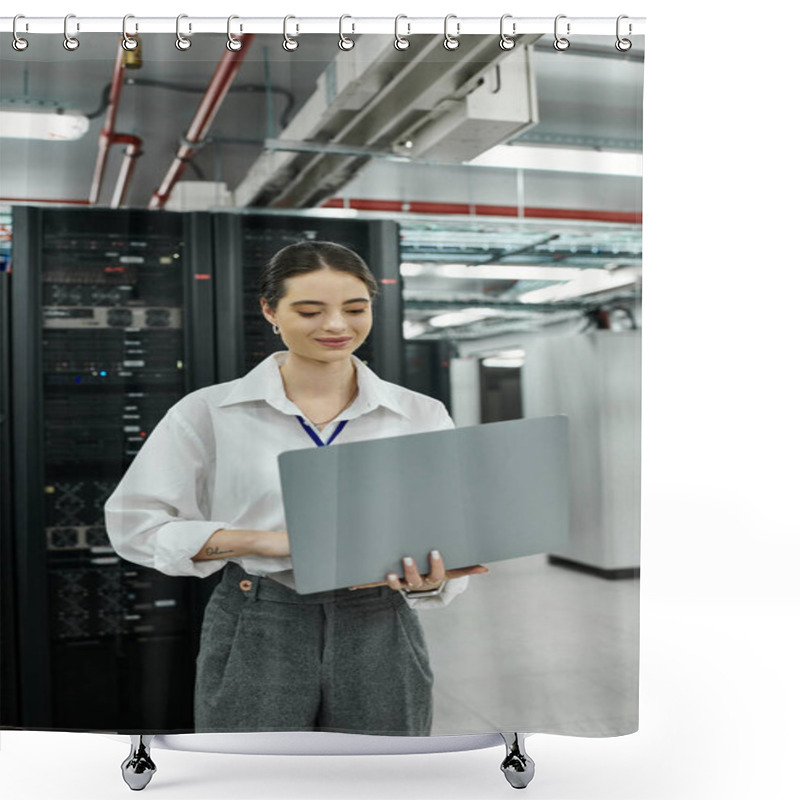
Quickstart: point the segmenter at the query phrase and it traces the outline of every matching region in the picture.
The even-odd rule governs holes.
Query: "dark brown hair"
[[[261,272],[259,279],[259,295],[266,300],[269,308],[275,310],[280,300],[286,293],[285,280],[296,275],[308,273],[327,268],[351,274],[361,280],[367,287],[371,299],[377,294],[379,288],[376,280],[365,262],[358,254],[346,247],[332,242],[304,241],[284,247],[275,253]]]

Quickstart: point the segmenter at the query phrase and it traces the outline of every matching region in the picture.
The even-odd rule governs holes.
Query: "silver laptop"
[[[306,594],[380,581],[391,571],[403,575],[401,558],[412,555],[423,574],[428,571],[428,552],[437,548],[449,569],[566,549],[569,525],[568,419],[562,415],[485,424],[478,426],[289,451],[279,455],[280,474],[297,592]]]

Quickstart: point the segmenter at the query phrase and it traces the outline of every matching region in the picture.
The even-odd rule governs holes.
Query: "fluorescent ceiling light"
[[[517,298],[524,303],[540,303],[555,302],[623,287],[636,285],[641,279],[641,267],[621,267],[613,271],[599,270],[583,270],[576,279],[567,283],[550,286],[524,293]]]
[[[467,308],[454,312],[450,312],[436,316],[428,320],[429,324],[435,327],[447,327],[463,325],[478,321],[486,318],[498,316],[502,313],[497,310],[488,308]]]
[[[580,148],[565,148],[519,145],[500,145],[488,150],[469,162],[469,165],[535,170],[612,175],[635,177],[642,177],[642,154],[637,152],[601,151]]]
[[[422,264],[414,263],[401,263],[400,268],[400,272],[403,277],[416,277],[424,272],[424,268]]]
[[[405,277],[416,277],[422,274],[434,276],[461,279],[496,280],[508,280],[512,281],[527,280],[548,280],[567,281],[578,277],[582,270],[577,268],[569,267],[513,266],[489,265],[472,266],[461,264],[433,264],[427,265],[411,263],[403,263],[400,268],[401,274]]]
[[[315,207],[313,210],[315,216],[320,216],[338,218],[358,218],[360,214],[358,209],[346,208],[325,208]]]
[[[403,335],[405,339],[411,339],[421,335],[425,331],[427,326],[423,323],[406,320],[403,323]]]
[[[89,129],[89,118],[79,111],[64,110],[54,111],[50,109],[26,108],[5,108],[0,108],[0,137],[8,138],[35,139],[54,141],[74,140],[83,136]]]
[[[496,352],[489,356],[490,358],[505,359],[524,359],[525,353],[524,349],[519,348]]]
[[[520,367],[524,365],[525,355],[524,349],[520,348],[516,348],[497,352],[482,359],[481,362],[485,367]]]
[[[515,359],[511,358],[492,357],[481,360],[482,365],[486,367],[504,368],[521,367],[524,365],[524,358],[519,358]]]

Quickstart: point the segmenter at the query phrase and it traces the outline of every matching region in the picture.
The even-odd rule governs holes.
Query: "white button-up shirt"
[[[286,530],[277,456],[284,451],[316,446],[295,416],[300,416],[313,425],[286,395],[279,367],[289,353],[271,354],[242,378],[193,391],[171,407],[150,434],[105,506],[106,527],[112,544],[121,557],[169,575],[205,577],[221,569],[228,559],[237,563],[250,575],[273,577],[292,586],[291,559],[253,555],[195,562],[191,560],[217,529]],[[431,431],[455,427],[444,406],[439,401],[382,380],[354,355],[359,390],[354,402],[318,434],[326,442],[343,419],[349,422],[330,446],[363,440]],[[410,605],[422,608],[445,604],[466,587],[467,577],[448,581],[441,595],[429,598],[409,598]],[[418,565],[423,573],[427,565]]]

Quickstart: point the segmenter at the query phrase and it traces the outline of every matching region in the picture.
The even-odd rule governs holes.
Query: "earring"
[[[272,327],[273,333],[277,335],[280,331],[279,327],[277,325],[273,324]]]

